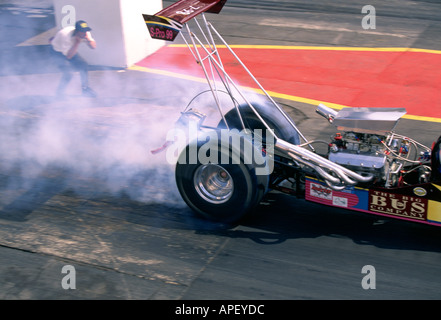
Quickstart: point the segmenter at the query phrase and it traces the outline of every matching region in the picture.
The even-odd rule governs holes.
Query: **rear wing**
[[[227,0],[181,0],[160,11],[154,15],[143,14],[143,16],[151,37],[155,39],[167,40],[168,41],[173,41],[179,33],[185,23],[200,14],[205,12],[212,13],[219,13],[225,4]]]

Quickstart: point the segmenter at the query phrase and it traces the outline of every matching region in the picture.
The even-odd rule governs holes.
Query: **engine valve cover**
[[[363,154],[340,151],[341,152],[331,152],[329,155],[329,160],[341,165],[346,166],[352,166],[361,168],[374,169],[380,170],[385,166],[386,160],[386,156],[382,154],[378,155],[374,155],[370,153],[368,154]]]

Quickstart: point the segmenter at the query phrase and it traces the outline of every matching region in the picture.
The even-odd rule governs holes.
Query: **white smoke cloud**
[[[60,76],[59,70],[43,55],[49,52],[42,46],[38,48],[22,47],[11,48],[8,52],[12,55],[16,52],[33,51],[35,59],[17,61],[11,57],[12,65],[4,64],[0,81],[0,173],[8,176],[6,188],[28,188],[36,186],[33,182],[41,177],[56,177],[64,182],[59,188],[70,188],[77,192],[90,191],[90,185],[96,185],[94,192],[125,193],[134,199],[148,203],[166,203],[170,205],[184,206],[174,181],[174,165],[167,161],[165,152],[153,155],[150,151],[159,147],[164,143],[168,132],[192,98],[209,89],[207,84],[144,73],[110,70],[90,72],[90,84],[98,93],[98,98],[92,99],[81,97],[78,74],[75,74],[67,89],[67,100],[57,100],[54,95]],[[205,92],[197,97],[189,107],[198,109],[208,115],[205,124],[215,126],[221,119],[211,92]],[[220,97],[224,113],[232,106],[232,100],[222,92]],[[16,6],[9,8],[20,14],[30,14],[18,5],[30,5],[28,1],[14,2]],[[52,1],[44,0],[33,3],[32,7],[50,8]],[[23,71],[27,74],[17,75],[16,70]]]
[[[14,184],[30,185],[31,180],[58,170],[65,180],[65,185],[81,191],[81,183],[97,183],[102,189],[95,192],[125,193],[134,199],[149,203],[165,203],[184,206],[174,182],[174,164],[168,163],[165,158],[165,152],[153,155],[150,151],[159,147],[165,142],[167,132],[172,129],[185,105],[181,104],[185,97],[179,93],[187,90],[183,81],[173,84],[171,79],[161,79],[175,88],[176,95],[144,88],[144,96],[138,95],[140,88],[132,83],[123,83],[127,79],[115,71],[95,71],[95,76],[104,87],[96,86],[99,97],[95,99],[85,98],[78,95],[79,90],[75,77],[69,85],[68,97],[64,100],[57,100],[54,95],[59,75],[31,75],[19,77],[7,77],[9,81],[2,81],[0,116],[0,170],[5,173],[18,172],[19,180],[14,180]],[[150,76],[146,74],[141,77],[148,82]],[[149,92],[152,98],[145,96]],[[187,101],[192,98],[187,95]]]

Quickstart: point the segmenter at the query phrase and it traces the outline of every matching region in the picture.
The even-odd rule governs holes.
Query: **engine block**
[[[388,150],[381,142],[387,139],[385,136],[381,136],[370,134],[366,134],[351,132],[346,132],[342,134],[338,132],[332,139],[330,146],[330,151],[328,155],[329,160],[362,174],[365,173],[373,173],[377,180],[385,181],[390,178],[388,174],[391,167],[396,167],[396,163],[394,166],[394,160],[388,157]]]
[[[331,137],[331,142],[329,146],[328,159],[331,161],[361,174],[369,173],[375,176],[375,182],[385,187],[393,187],[398,185],[402,177],[401,170],[408,164],[416,166],[426,157],[418,154],[418,147],[416,142],[404,136],[392,133],[401,116],[405,114],[405,110],[401,108],[346,108],[337,112],[323,105],[319,105],[317,112],[335,125],[340,132]],[[423,182],[430,173],[427,172],[427,166],[420,166],[419,171],[419,182]],[[409,158],[412,149],[414,158]],[[428,147],[423,148],[427,154]]]

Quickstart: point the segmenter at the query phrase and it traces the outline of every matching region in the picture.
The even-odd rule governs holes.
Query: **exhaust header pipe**
[[[323,104],[319,104],[317,107],[316,112],[320,115],[327,119],[330,123],[332,123],[336,116],[338,112],[328,107]]]
[[[363,176],[329,160],[315,153],[298,146],[279,139],[276,139],[275,147],[278,151],[283,153],[290,158],[298,163],[309,167],[315,171],[327,184],[331,188],[335,190],[342,190],[347,186],[354,185],[360,182],[368,182],[372,180],[374,176],[371,174]]]

